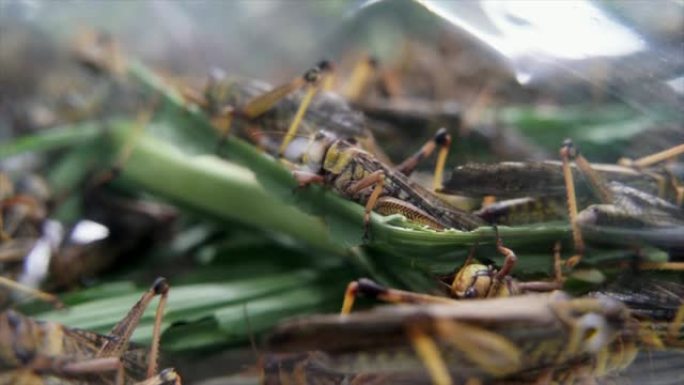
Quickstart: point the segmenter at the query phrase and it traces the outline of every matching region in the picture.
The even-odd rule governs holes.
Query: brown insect
[[[180,377],[170,368],[157,373],[157,364],[161,323],[169,287],[165,279],[159,277],[151,287],[131,309],[127,315],[107,334],[103,335],[83,330],[69,328],[57,323],[46,321],[38,321],[12,310],[6,310],[0,313],[0,384],[49,385],[53,384],[74,385],[108,384],[163,385],[180,384]],[[152,344],[149,352],[144,349],[130,345],[129,340],[145,310],[155,296],[160,296],[156,314]]]
[[[544,383],[553,380],[563,384],[574,384],[572,378],[597,378],[624,369],[635,357],[639,327],[623,304],[605,297],[572,299],[558,291],[554,294],[530,295],[458,302],[446,299],[450,303],[395,306],[383,307],[342,316],[315,316],[288,322],[278,327],[268,340],[272,361],[266,361],[265,384],[307,383],[303,378],[322,378],[321,383],[339,384],[348,383],[368,384],[381,383],[469,384],[486,383]],[[278,359],[287,359],[287,354],[308,354],[309,361],[294,360],[294,364],[284,364]]]

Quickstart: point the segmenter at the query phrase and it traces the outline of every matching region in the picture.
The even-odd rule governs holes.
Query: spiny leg
[[[439,147],[439,151],[434,174],[433,189],[437,190],[442,187],[443,173],[450,146],[451,146],[451,137],[445,128],[440,128],[434,136],[434,137],[424,144],[418,152],[408,158],[396,168],[398,171],[408,176],[412,173],[420,162],[428,157],[434,152],[435,148]]]
[[[438,231],[445,230],[446,226],[434,217],[410,203],[390,196],[382,196],[377,200],[374,210],[376,213],[386,216],[396,214],[401,214],[414,223],[423,225]]]
[[[571,267],[577,264],[581,259],[584,252],[584,243],[577,219],[578,214],[573,175],[570,166],[570,154],[573,150],[573,145],[570,140],[566,140],[561,148],[560,153],[562,161],[563,172],[566,188],[569,219],[572,229],[573,239],[575,252],[576,254],[567,261],[567,265]]]
[[[450,385],[453,383],[446,364],[436,344],[430,336],[426,333],[417,325],[409,324],[406,328],[408,337],[416,353],[425,366],[433,382],[433,385]]]
[[[638,168],[643,168],[651,166],[658,163],[678,156],[684,154],[684,143],[670,148],[663,151],[640,158],[636,160],[626,159],[622,159],[618,162],[622,165]]]
[[[383,170],[377,170],[358,181],[350,187],[348,192],[351,194],[355,194],[367,187],[374,186],[373,190],[368,199],[365,206],[364,217],[364,239],[368,239],[370,229],[371,213],[377,202],[380,195],[383,192],[385,175]]]
[[[324,59],[318,63],[316,67],[320,69],[322,73],[321,86],[320,85],[321,90],[329,92],[333,91],[335,86],[336,78],[336,73],[337,73],[335,64],[331,61]]]
[[[2,276],[0,276],[0,285],[5,287],[12,291],[22,292],[42,301],[49,303],[56,308],[62,308],[65,306],[58,297],[52,294],[47,293],[31,287],[23,285],[19,283]]]
[[[347,84],[347,86],[343,94],[347,100],[354,102],[358,101],[365,90],[367,89],[369,81],[377,69],[378,63],[376,59],[372,56],[368,56],[362,60],[359,60],[353,69]]]
[[[493,278],[492,284],[487,292],[486,297],[490,297],[497,296],[502,285],[511,272],[517,262],[517,256],[512,250],[503,246],[503,242],[498,233],[498,228],[495,226],[496,234],[496,243],[497,251],[505,258],[502,266]]]
[[[349,283],[346,289],[341,313],[342,315],[349,314],[357,297],[362,296],[376,299],[389,303],[432,304],[457,304],[454,300],[445,297],[441,297],[388,288],[364,277],[360,279]]]
[[[531,291],[536,292],[547,292],[562,289],[565,279],[562,274],[561,241],[557,241],[554,246],[553,252],[554,258],[554,281],[539,281],[517,282],[516,285],[519,292],[527,292]]]
[[[470,324],[444,319],[439,319],[434,321],[435,332],[439,339],[452,346],[467,356],[469,360],[491,375],[501,377],[519,371],[522,363],[522,352],[508,339],[498,334]]]
[[[307,110],[309,105],[318,91],[319,87],[320,73],[320,69],[314,68],[306,72],[303,77],[307,85],[307,90],[291,123],[279,149],[279,155],[283,155],[285,151],[297,133],[298,128]]]
[[[152,373],[150,376],[156,371],[156,366],[161,325],[161,319],[163,315],[164,308],[168,294],[169,287],[165,278],[157,278],[149,290],[144,293],[138,302],[134,305],[126,316],[108,333],[115,338],[104,343],[96,357],[120,357],[128,347],[130,338],[138,324],[145,310],[149,305],[152,299],[157,296],[161,296],[156,314],[152,346],[149,354],[148,365],[148,373]]]
[[[654,262],[647,261],[638,263],[638,268],[641,270],[657,270],[678,271],[684,271],[684,262]]]
[[[563,145],[564,148],[567,148],[567,155],[569,160],[573,160],[583,174],[588,180],[593,190],[597,195],[601,202],[605,204],[612,204],[616,201],[613,193],[608,186],[608,183],[592,168],[590,164],[579,151],[570,139],[566,139]]]

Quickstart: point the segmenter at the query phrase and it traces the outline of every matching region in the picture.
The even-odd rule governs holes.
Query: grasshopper
[[[445,182],[441,192],[471,196],[486,196],[491,195],[508,199],[482,208],[476,214],[491,222],[504,223],[523,223],[559,219],[566,215],[560,200],[565,197],[566,191],[563,162],[545,161],[543,162],[505,162],[493,165],[484,165],[474,164],[457,167]],[[589,205],[595,198],[597,190],[604,197],[608,189],[616,189],[619,195],[623,190],[636,189],[647,194],[665,197],[681,207],[684,191],[673,167],[653,168],[654,163],[678,155],[682,150],[682,145],[635,161],[622,161],[620,165],[602,164],[589,165],[583,158],[579,159],[577,165],[571,165],[573,179],[588,176],[590,186],[577,186],[576,198],[580,206]],[[598,178],[614,181],[627,188],[609,186],[600,190],[595,189],[594,177],[586,172],[590,167]]]
[[[615,182],[607,183],[591,166],[575,147],[571,140],[566,140],[560,150],[560,154],[563,161],[563,170],[567,193],[568,214],[571,224],[576,255],[568,261],[571,266],[579,262],[584,251],[583,233],[590,235],[601,234],[597,239],[604,242],[609,241],[625,243],[631,245],[647,243],[670,250],[675,256],[683,251],[684,245],[681,235],[684,230],[684,210],[664,200],[634,188]],[[575,161],[586,177],[593,191],[600,200],[601,204],[591,205],[578,214],[577,201],[573,174],[570,170],[570,160]]]
[[[157,374],[157,363],[161,323],[169,287],[165,279],[159,277],[151,287],[131,309],[127,315],[106,335],[66,327],[60,324],[35,320],[10,309],[0,313],[0,384],[12,384],[43,385],[54,384],[73,385],[110,384],[163,385],[180,384],[180,377],[171,369],[164,370]],[[161,297],[157,308],[152,345],[148,354],[142,349],[130,345],[129,340],[144,311],[156,295]]]
[[[288,353],[321,352],[324,358],[318,362],[331,373],[347,378],[362,375],[368,378],[386,376],[413,379],[406,383],[431,383],[437,385],[475,383],[528,383],[543,377],[554,378],[565,372],[566,377],[580,366],[594,376],[602,376],[625,369],[635,357],[638,326],[621,303],[605,297],[572,299],[560,292],[548,295],[531,295],[460,302],[383,307],[344,316],[315,316],[286,323],[278,327],[268,340],[269,349],[276,354]],[[265,384],[284,384],[283,370],[275,373],[267,366]],[[292,379],[302,372],[294,371]]]
[[[484,224],[483,220],[449,205],[432,193],[418,185],[409,181],[406,175],[414,168],[415,162],[423,157],[423,150],[400,166],[398,170],[391,169],[372,155],[359,147],[353,140],[339,139],[325,132],[318,132],[302,159],[308,171],[295,171],[294,175],[301,186],[317,183],[332,187],[337,193],[365,205],[364,223],[366,236],[368,235],[370,215],[373,210],[383,215],[399,213],[416,222],[437,230],[452,228],[469,231]],[[448,135],[444,130],[436,134],[435,142],[448,142]]]
[[[502,267],[498,270],[491,266],[485,265],[475,261],[474,256],[475,247],[473,247],[464,264],[455,274],[448,285],[448,296],[455,299],[477,299],[514,296],[532,292],[548,292],[561,289],[564,281],[560,256],[560,243],[556,243],[554,250],[554,281],[535,281],[523,282],[512,278],[510,274],[517,263],[517,256],[512,250],[504,246],[502,240],[497,234],[496,246],[498,252],[505,258]],[[385,302],[396,303],[454,303],[450,298],[427,295],[387,288],[366,278],[348,284],[344,297],[341,314],[349,314],[358,295],[379,299]]]

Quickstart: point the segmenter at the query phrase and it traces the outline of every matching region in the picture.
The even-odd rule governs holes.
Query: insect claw
[[[363,243],[368,243],[371,241],[370,230],[370,222],[366,222],[364,225],[364,232],[362,240],[363,240]]]

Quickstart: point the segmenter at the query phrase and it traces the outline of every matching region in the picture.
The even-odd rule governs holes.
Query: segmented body
[[[365,205],[373,188],[368,188],[356,193],[351,193],[350,188],[357,182],[375,172],[380,171],[384,173],[384,187],[375,210],[382,214],[401,213],[413,220],[436,229],[454,228],[469,231],[485,224],[481,219],[447,204],[438,197],[420,186],[411,182],[404,175],[394,171],[378,160],[372,155],[351,143],[343,140],[336,140],[328,147],[324,157],[322,168],[326,184],[333,187],[336,191],[344,196]],[[400,202],[406,203],[402,211]]]
[[[449,179],[444,182],[443,192],[470,196],[477,196],[492,195],[502,198],[537,197],[546,197],[555,196],[564,198],[566,193],[561,163],[552,161],[542,162],[504,162],[496,164],[472,164],[456,167],[453,171]],[[656,196],[659,192],[658,179],[651,174],[639,172],[627,167],[612,165],[591,165],[606,180],[617,181]],[[577,190],[578,200],[586,199],[592,192],[586,188]],[[576,180],[582,179],[580,170],[573,166],[573,174]]]

